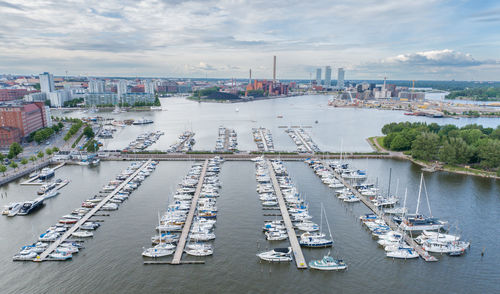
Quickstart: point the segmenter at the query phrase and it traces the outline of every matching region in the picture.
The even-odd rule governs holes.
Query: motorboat
[[[413,248],[399,247],[399,248],[393,251],[390,251],[386,253],[386,256],[390,258],[407,259],[417,258],[420,256],[419,255]]]
[[[92,232],[84,231],[76,231],[78,232],[73,232],[71,235],[75,237],[82,238],[84,238],[93,237],[93,233]]]
[[[325,255],[322,260],[313,260],[309,262],[309,267],[313,269],[322,270],[342,270],[347,269],[347,265],[344,261],[339,259],[335,259],[329,255]]]
[[[39,241],[44,242],[53,242],[59,238],[60,236],[60,234],[55,232],[48,232],[41,234],[38,239]]]
[[[67,253],[56,251],[56,252],[49,254],[49,256],[51,259],[58,260],[64,260],[71,259],[73,254]]]
[[[288,239],[288,234],[287,236],[286,231],[276,230],[272,231],[269,231],[265,232],[266,238],[267,240],[272,241],[279,241]]]
[[[209,233],[204,232],[200,233],[194,233],[190,234],[189,238],[194,241],[207,241],[214,240],[216,237],[214,233]]]
[[[263,260],[271,262],[287,262],[292,261],[292,249],[293,248],[290,247],[286,248],[276,248],[270,251],[264,252],[257,254],[257,258],[258,257]]]
[[[34,260],[37,256],[38,255],[36,252],[30,251],[24,251],[23,249],[23,253],[20,253],[13,256],[13,260],[16,261],[27,261]]]
[[[189,255],[196,256],[208,256],[213,254],[213,249],[209,248],[197,248],[193,249],[188,249],[184,251]]]
[[[118,205],[115,203],[108,203],[104,205],[100,208],[100,210],[107,211],[113,211],[118,209]]]
[[[420,244],[422,244],[428,240],[432,240],[434,242],[439,242],[443,243],[457,241],[461,238],[457,235],[446,234],[438,232],[424,230],[421,235],[415,238],[415,241]]]
[[[302,231],[311,232],[319,231],[320,227],[316,224],[312,222],[308,221],[303,221],[295,225],[296,228]]]
[[[3,215],[6,215],[11,217],[17,215],[23,204],[22,202],[14,202],[16,203],[12,203],[6,206],[2,212]]]
[[[151,248],[149,248],[145,249],[142,253],[142,256],[146,257],[155,258],[167,256],[171,255],[175,252],[174,251],[173,249],[169,249],[165,247],[158,247],[159,245],[156,246]]]

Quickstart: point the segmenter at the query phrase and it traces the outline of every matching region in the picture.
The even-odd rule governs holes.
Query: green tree
[[[18,166],[16,162],[12,161],[9,166],[14,169],[16,169]]]
[[[44,156],[44,152],[43,151],[39,151],[37,155],[38,158],[43,158]]]
[[[481,130],[477,129],[463,129],[461,130],[460,131],[460,137],[466,141],[468,143],[466,144],[472,145],[476,144],[481,138],[485,137],[485,136]]]
[[[55,153],[59,152],[59,148],[54,146],[52,149],[53,153]]]
[[[91,140],[87,145],[87,151],[90,152],[97,152],[99,149],[99,147],[96,140]]]
[[[47,148],[46,150],[46,154],[50,156],[50,154],[51,156],[53,152],[51,148]]]
[[[407,139],[400,133],[396,135],[392,141],[390,147],[391,150],[401,151],[405,150],[409,150],[411,146],[411,142]]]
[[[473,155],[473,151],[471,147],[461,138],[456,138],[452,137],[447,140],[445,140],[443,146],[439,152],[439,157],[440,161],[452,164],[462,164],[469,163]]]
[[[58,122],[58,125],[60,129],[63,129],[64,128],[64,124],[62,122]]]
[[[411,152],[413,157],[417,159],[427,160],[428,161],[437,159],[440,143],[438,134],[425,132],[418,136],[412,144]]]
[[[0,161],[3,161],[5,157],[3,153],[0,153]]]
[[[35,162],[37,159],[37,157],[35,156],[31,156],[29,159],[30,161]]]
[[[0,172],[4,173],[3,174],[4,177],[5,175],[6,170],[7,172],[7,167],[5,165],[1,164],[0,165]]]
[[[26,165],[28,162],[29,161],[25,158],[24,158],[19,162],[23,165]]]
[[[481,167],[489,169],[498,168],[500,165],[500,140],[483,139],[478,142],[478,159],[479,157]]]
[[[95,135],[92,129],[92,127],[88,126],[86,126],[83,131],[83,133],[87,138],[91,138]]]
[[[15,142],[11,144],[9,150],[9,154],[12,154],[12,158],[17,156],[19,154],[23,152],[23,149],[19,143]]]

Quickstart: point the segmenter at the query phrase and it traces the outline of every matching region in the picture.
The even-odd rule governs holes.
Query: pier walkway
[[[184,250],[185,245],[191,226],[192,222],[198,203],[198,199],[202,189],[206,172],[208,165],[208,158],[204,163],[197,186],[195,193],[192,199],[191,206],[187,218],[183,227],[181,235],[177,245],[177,247],[172,260],[171,264],[181,264],[181,260]]]
[[[47,258],[57,247],[71,236],[74,232],[78,230],[80,226],[86,222],[100,210],[102,206],[103,206],[137,175],[141,171],[153,160],[148,160],[122,183],[114,190],[110,193],[100,202],[86,214],[76,223],[69,229],[58,239],[50,245],[47,249],[33,260],[39,262],[49,260]]]
[[[308,151],[310,153],[314,154],[314,152],[308,142],[306,142],[304,138],[303,139],[302,134],[295,129],[293,129],[293,131],[296,135],[301,141]]]
[[[264,151],[267,152],[269,151],[267,139],[265,137],[263,132],[263,128],[259,128],[259,133],[261,137],[263,145],[264,145]]]
[[[196,133],[192,133],[187,137],[180,143],[179,144],[176,148],[176,152],[182,152],[182,149],[185,147],[186,143],[187,142],[193,138],[195,134]]]
[[[267,161],[268,168],[275,192],[278,199],[279,206],[281,213],[287,232],[290,243],[294,254],[294,258],[296,263],[297,268],[302,269],[307,269],[308,267],[304,257],[294,229],[281,191],[279,183],[278,183],[274,169],[269,159]]]
[[[332,169],[324,162],[323,163],[324,166],[329,168],[333,173],[335,177],[357,197],[361,200],[361,202],[367,206],[372,212],[385,221],[390,228],[395,231],[399,229],[399,226],[389,217],[385,215],[370,201],[364,196],[347,181],[343,178],[337,172]],[[403,235],[405,241],[413,248],[417,251],[417,252],[424,260],[429,262],[434,261],[438,261],[438,259],[430,254],[426,251],[418,244],[417,244],[405,231]]]

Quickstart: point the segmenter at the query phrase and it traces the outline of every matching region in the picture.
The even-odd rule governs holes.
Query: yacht
[[[441,242],[430,239],[426,241],[425,241],[422,246],[426,251],[434,253],[448,253],[465,252],[465,250],[469,248],[470,244],[469,242],[461,241]]]
[[[50,168],[43,168],[40,173],[38,177],[41,180],[46,180],[54,176],[55,174],[54,170]]]
[[[347,269],[347,265],[344,261],[339,259],[335,259],[329,255],[325,255],[322,260],[313,260],[309,262],[309,267],[313,269],[322,270],[342,270]]]
[[[17,214],[20,215],[26,215],[31,213],[35,211],[40,208],[43,204],[43,197],[39,197],[33,201],[26,201],[22,206],[18,212]]]
[[[273,262],[287,262],[292,261],[292,249],[293,248],[290,247],[286,248],[276,248],[270,251],[264,252],[257,254],[258,257],[263,260]]]
[[[144,119],[141,119],[137,120],[132,123],[133,125],[137,125],[152,124],[153,122],[152,120],[146,119],[142,118]]]

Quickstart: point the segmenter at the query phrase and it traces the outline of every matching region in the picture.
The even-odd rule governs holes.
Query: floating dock
[[[182,150],[185,146],[186,142],[190,141],[193,137],[194,137],[195,133],[191,132],[191,134],[184,139],[184,140],[180,142],[178,146],[176,148],[176,152],[182,152]]]
[[[297,268],[302,269],[307,269],[308,267],[302,252],[301,247],[299,243],[291,220],[278,182],[276,176],[274,169],[269,159],[266,160],[275,192],[278,199],[279,206],[281,213],[287,232],[292,249],[294,254],[294,258],[296,263]]]
[[[46,183],[44,182],[33,182],[37,180],[38,180],[39,176],[37,176],[20,183],[20,185],[42,185]],[[64,166],[65,164],[65,162],[62,162],[53,168],[53,170],[56,170]]]
[[[104,205],[114,196],[126,185],[141,171],[153,160],[148,160],[122,183],[114,190],[86,214],[76,223],[68,230],[58,239],[50,245],[47,249],[34,259],[34,261],[39,262],[49,260],[48,258],[49,254],[53,252],[57,247],[71,236],[80,226],[86,222],[100,210],[103,205]]]
[[[343,178],[336,172],[323,162],[323,165],[331,170],[336,178],[346,187],[367,206],[370,210],[387,223],[388,226],[393,230],[398,230],[399,226],[389,217],[385,216],[379,209],[356,189],[347,181]],[[405,232],[403,235],[404,240],[413,248],[417,251],[417,252],[425,261],[430,262],[438,261],[438,259],[430,254],[426,251],[418,244]]]
[[[179,240],[177,244],[177,247],[172,260],[170,264],[176,265],[181,263],[181,259],[183,254],[186,241],[189,233],[196,208],[198,204],[199,195],[200,195],[208,165],[208,158],[204,163],[201,174],[200,175],[195,193],[192,199],[191,206],[187,218],[183,227],[181,235]]]

